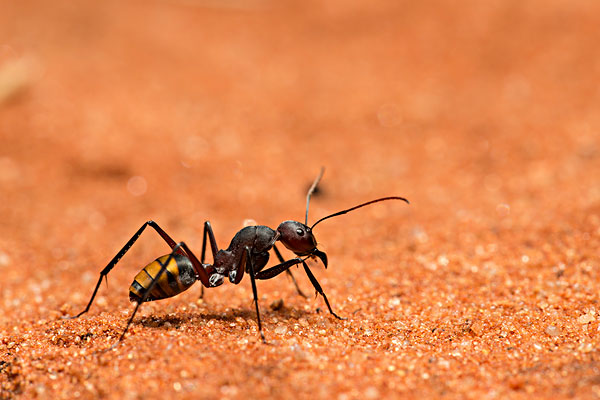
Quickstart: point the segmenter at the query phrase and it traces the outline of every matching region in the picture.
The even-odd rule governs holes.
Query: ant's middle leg
[[[96,296],[103,278],[107,278],[108,274],[125,254],[133,245],[141,235],[147,226],[151,226],[176,253],[184,254],[180,248],[176,244],[174,240],[161,228],[153,221],[151,220],[144,223],[132,237],[128,241],[123,247],[113,258],[101,272],[99,278],[92,295],[85,309],[76,315],[66,318],[74,319],[89,311],[90,308]]]
[[[245,266],[248,266],[255,306],[256,306],[257,322],[260,335],[263,343],[267,343],[263,332],[260,317],[259,306],[255,278],[255,274],[251,252],[248,246],[246,246],[240,263],[242,267],[242,272],[245,268]]]
[[[286,269],[286,273],[291,279],[299,295],[305,298],[308,298],[302,291],[297,283],[297,282],[291,271],[288,269]],[[273,249],[276,255],[281,263],[285,263],[285,261],[280,252],[276,246],[273,246]]]
[[[210,222],[206,220],[204,226],[201,257],[200,261],[202,265],[205,263],[206,247],[207,238],[209,239],[213,256],[213,261],[215,256],[218,251],[218,247],[216,241]],[[201,293],[199,298],[203,300],[204,294],[204,286],[201,286]]]

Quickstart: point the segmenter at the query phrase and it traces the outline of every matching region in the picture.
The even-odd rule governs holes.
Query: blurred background
[[[563,204],[597,204],[600,192],[591,170],[597,171],[599,74],[597,7],[594,1],[465,2],[459,7],[452,1],[383,1],[371,6],[360,2],[229,1],[77,2],[68,1],[4,3],[0,17],[0,180],[3,247],[33,240],[46,241],[48,247],[81,247],[89,231],[120,237],[149,217],[193,227],[215,217],[229,233],[245,217],[271,225],[283,214],[300,219],[305,189],[322,165],[328,169],[324,181],[328,212],[377,195],[402,194],[439,218],[453,217],[453,210],[479,208],[493,215],[499,205],[501,214],[532,198],[528,212],[548,211]],[[80,234],[66,242],[60,232],[76,226]]]
[[[600,3],[591,0],[563,1],[357,1],[183,0],[75,2],[25,0],[0,4],[0,258],[2,323],[77,308],[85,303],[101,268],[144,221],[154,219],[174,237],[200,249],[203,221],[211,220],[220,246],[225,247],[247,219],[273,227],[285,219],[303,220],[306,191],[322,165],[326,168],[320,194],[313,199],[309,221],[385,194],[409,197],[411,205],[384,203],[320,225],[318,237],[336,268],[320,274],[341,309],[348,306],[345,292],[368,264],[382,282],[391,273],[415,278],[424,271],[431,280],[448,264],[460,270],[492,259],[491,269],[518,278],[526,265],[548,272],[557,266],[593,259],[599,235],[600,67]],[[125,291],[136,269],[167,250],[154,233],[148,233],[124,268],[115,271],[105,307],[129,307]],[[239,292],[228,284],[223,296],[235,295],[233,306],[249,307],[250,289]],[[363,291],[365,298],[378,298],[385,290]],[[55,290],[66,282],[77,286],[68,292]]]

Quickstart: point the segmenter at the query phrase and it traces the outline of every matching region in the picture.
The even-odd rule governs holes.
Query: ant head
[[[401,200],[407,203],[409,201],[402,197],[393,196],[380,198],[363,203],[348,209],[343,210],[327,216],[320,219],[310,227],[308,225],[308,215],[310,199],[312,194],[315,190],[324,172],[324,168],[321,168],[319,174],[309,189],[307,195],[305,220],[305,224],[295,221],[285,221],[281,223],[277,229],[278,237],[274,240],[279,240],[290,250],[300,257],[308,256],[320,258],[326,269],[328,264],[326,254],[316,249],[317,243],[312,231],[315,226],[321,222],[330,218],[345,214],[362,207],[375,203],[388,200]]]
[[[299,222],[289,220],[281,223],[277,229],[279,236],[279,240],[283,243],[285,247],[297,254],[299,256],[305,256],[311,253],[316,248],[317,244],[313,234],[311,228]]]
[[[290,220],[282,222],[277,229],[279,236],[278,240],[280,240],[285,247],[293,252],[298,256],[315,256],[320,258],[325,266],[327,267],[327,255],[316,248],[317,243],[311,228],[306,225],[299,222]]]

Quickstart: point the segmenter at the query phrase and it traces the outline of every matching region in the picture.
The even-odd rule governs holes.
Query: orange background
[[[398,397],[590,397],[600,395],[598,352],[598,252],[600,232],[599,138],[600,4],[594,1],[268,1],[24,1],[0,5],[0,380],[2,397],[80,398],[319,398],[336,399]],[[61,320],[83,309],[102,268],[145,220],[154,219],[176,240],[184,240],[199,252],[204,220],[210,220],[222,249],[248,219],[274,228],[285,219],[303,220],[306,190],[322,165],[326,167],[320,194],[312,200],[310,220],[383,195],[402,195],[412,204],[381,203],[320,224],[314,232],[331,265],[311,264],[335,311],[349,319],[341,322],[328,315],[321,298],[302,299],[285,276],[258,284],[267,347],[259,342],[249,280],[208,290],[204,301],[198,301],[199,285],[172,299],[143,305],[124,342],[113,351],[97,353],[115,342],[132,310],[126,290],[138,270],[169,249],[154,233],[146,233],[110,275],[89,313],[76,320]],[[310,283],[301,269],[294,270],[301,287],[310,294]],[[278,311],[269,306],[281,299],[285,305]]]

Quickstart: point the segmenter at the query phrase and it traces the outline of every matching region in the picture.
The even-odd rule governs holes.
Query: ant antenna
[[[340,211],[322,218],[320,219],[311,226],[311,230],[319,223],[327,219],[337,216],[342,215],[359,208],[378,202],[389,200],[400,200],[404,201],[408,204],[410,204],[408,200],[402,197],[390,196],[392,197],[385,197],[366,202],[345,210]]]
[[[305,221],[305,225],[307,225],[309,209],[309,205],[310,199],[312,194],[316,188],[324,173],[325,168],[321,167],[320,171],[317,177],[309,189],[307,195],[306,208]]]

